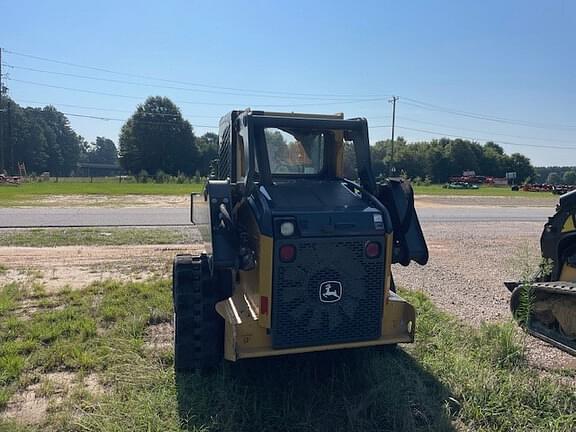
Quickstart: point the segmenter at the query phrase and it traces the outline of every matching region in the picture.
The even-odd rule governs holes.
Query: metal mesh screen
[[[350,239],[307,239],[276,242],[274,266],[272,310],[272,341],[274,348],[285,348],[375,339],[381,336],[381,318],[383,303],[384,269],[384,257],[373,259],[365,258],[364,249],[365,242],[374,238],[356,238]],[[320,292],[321,284],[328,281],[335,281],[341,284],[341,297],[337,302],[322,302]],[[297,249],[296,260],[291,263],[283,263],[277,258],[279,247],[286,243],[294,244]]]

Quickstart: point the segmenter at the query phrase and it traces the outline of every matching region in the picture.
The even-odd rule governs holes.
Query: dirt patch
[[[48,398],[39,396],[35,391],[30,389],[17,393],[9,402],[5,409],[0,415],[4,418],[13,420],[19,423],[32,424],[38,424],[44,420],[49,404]]]
[[[48,373],[43,375],[43,381],[45,381],[54,384],[57,392],[65,392],[72,384],[76,379],[76,374],[71,372],[54,372]]]
[[[82,388],[89,392],[91,394],[95,396],[101,396],[105,394],[106,390],[104,386],[100,383],[96,374],[89,374],[83,378],[82,383]]]
[[[17,318],[25,321],[31,319],[34,314],[39,311],[44,311],[48,310],[53,311],[60,310],[64,309],[65,305],[63,304],[55,304],[43,301],[43,299],[23,299],[18,302],[16,307],[13,310],[13,312]]]
[[[23,202],[16,207],[26,208],[42,206],[58,208],[77,207],[120,207],[189,208],[190,204],[190,197],[186,195],[103,195],[51,195],[37,197],[30,203]],[[493,207],[552,207],[558,202],[558,197],[548,194],[533,197],[517,196],[451,196],[419,195],[415,196],[416,204],[420,208],[429,207],[438,208],[455,206],[464,207],[488,206]],[[201,196],[196,196],[194,205],[203,205],[204,201]]]
[[[56,408],[63,403],[67,396],[76,391],[85,391],[94,396],[100,396],[104,394],[106,390],[99,381],[96,374],[90,374],[82,378],[75,373],[69,372],[54,372],[43,374],[39,382],[30,385],[21,391],[15,393],[0,416],[0,417],[12,420],[22,424],[38,424],[44,421],[50,409]]]
[[[172,349],[173,327],[171,323],[166,322],[158,324],[149,326],[146,330],[145,337],[145,344],[146,348],[152,351],[162,351]]]
[[[172,207],[183,207],[187,208],[191,205],[189,196],[175,195],[107,195],[50,195],[35,198],[29,205],[25,202],[17,206],[23,208],[43,206],[48,207],[62,208],[73,207]]]
[[[2,417],[26,424],[37,424],[43,421],[50,407],[61,404],[64,396],[68,393],[71,386],[76,377],[75,373],[67,372],[55,372],[43,375],[40,381],[27,387],[13,396],[2,413]]]
[[[171,270],[171,263],[174,256],[178,253],[200,253],[205,247],[201,244],[192,244],[190,245],[154,245],[106,246],[102,247],[88,246],[70,246],[47,248],[23,247],[0,247],[0,264],[9,265],[10,270],[0,275],[0,285],[15,282],[26,284],[35,281],[41,281],[47,293],[54,293],[67,286],[73,289],[79,289],[93,282],[112,278],[123,281],[138,279],[143,279],[153,276],[168,276]],[[43,274],[43,278],[38,278],[33,275]]]

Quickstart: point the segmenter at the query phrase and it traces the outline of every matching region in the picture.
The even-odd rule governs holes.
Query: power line
[[[154,88],[160,88],[198,93],[255,97],[264,98],[296,99],[305,100],[335,101],[344,99],[332,98],[331,99],[312,96],[294,96],[278,95],[272,96],[270,95],[232,92],[215,90],[199,89],[194,89],[187,87],[180,87],[145,83],[123,80],[97,77],[61,72],[38,69],[14,65],[3,63],[3,66],[11,68],[60,76],[70,77],[97,81],[115,83]],[[354,101],[361,101],[365,98],[355,98]]]
[[[405,121],[441,127],[445,127],[451,129],[473,132],[485,133],[487,131],[483,130],[456,127],[432,122],[429,122],[402,116],[398,116],[397,118]],[[543,140],[540,138],[536,138],[532,137],[515,135],[499,133],[494,132],[490,132],[491,135],[495,135],[516,138],[520,139],[535,140]],[[557,142],[572,143],[576,143],[576,140],[564,140],[558,139],[550,140],[546,139],[547,142]]]
[[[525,147],[539,148],[575,150],[576,147],[562,146],[528,144],[524,144],[506,141],[495,141],[491,139],[466,136],[446,133],[444,132],[434,131],[423,129],[400,126],[395,127],[399,129],[412,131],[426,133],[443,137],[447,137],[465,139],[477,142],[483,141],[486,142],[493,142],[497,144]],[[129,120],[136,121],[141,124],[154,125],[174,125],[174,123],[168,122],[143,121],[138,119],[125,119],[90,115],[66,112],[61,113],[68,116],[98,120],[103,121],[113,121],[126,122]],[[192,126],[213,129],[218,129],[218,127],[209,125],[192,124]],[[392,125],[377,125],[368,127],[371,129],[378,128],[390,128]]]
[[[34,85],[44,87],[93,94],[101,95],[105,96],[138,100],[146,99],[147,97],[126,95],[114,93],[109,93],[83,89],[60,86],[32,81],[9,78],[11,81]],[[365,102],[378,101],[382,100],[382,98],[376,98],[374,99],[352,100],[332,102],[306,103],[288,104],[260,104],[264,107],[276,107],[291,108],[305,106],[322,106],[348,104],[361,103]],[[176,103],[181,104],[216,106],[235,107],[247,104],[242,104],[205,102],[175,101]]]
[[[443,107],[425,102],[418,101],[410,98],[405,98],[404,104],[418,108],[434,111],[447,113],[459,116],[494,122],[500,123],[517,125],[527,127],[547,129],[562,129],[571,130],[576,129],[576,125],[558,125],[543,123],[531,122],[520,120],[511,119],[464,111]]]
[[[219,86],[193,82],[169,79],[130,73],[117,71],[105,68],[81,64],[22,53],[10,50],[3,50],[7,53],[18,56],[58,64],[106,73],[117,75],[170,83],[205,88],[222,90],[237,91],[259,94],[265,94],[273,97],[279,95],[316,97],[325,98],[348,98],[352,97],[381,98],[386,98],[390,95],[369,95],[363,96],[344,94],[301,93],[263,90],[246,89],[231,87]]]
[[[132,121],[137,122],[141,124],[154,125],[170,125],[172,126],[177,125],[176,123],[164,121],[159,122],[155,121],[143,121],[137,118],[124,119],[118,118],[114,118],[81,114],[65,112],[62,112],[63,115],[84,118],[106,121],[114,121],[125,122]],[[192,126],[206,128],[214,129],[218,129],[218,126],[207,125],[191,124]],[[187,121],[189,120],[183,119]]]
[[[58,106],[81,109],[110,112],[127,113],[131,114],[135,112],[135,110],[123,110],[111,108],[107,108],[86,106],[73,104],[50,102],[30,101],[32,100],[19,99],[20,103],[34,104],[48,106]],[[183,113],[181,114],[184,116],[197,118],[214,119],[220,119],[220,116],[212,116]],[[147,115],[161,116],[172,117],[178,116],[178,114],[163,113],[159,113],[143,111],[138,111]]]
[[[273,107],[284,107],[330,105],[345,103],[357,103],[379,101],[390,97],[390,95],[364,95],[305,93],[259,90],[211,85],[207,84],[162,78],[137,74],[122,72],[100,67],[86,65],[23,53],[5,49],[4,52],[17,56],[58,64],[116,75],[184,85],[203,88],[251,93],[240,95],[254,97],[258,95],[274,97],[280,97],[295,98],[301,96],[309,98],[356,98],[349,101],[336,100],[330,103],[293,104],[289,105],[270,104],[262,106]],[[576,125],[558,125],[525,121],[471,112],[444,107],[415,99],[403,96],[404,103],[414,107],[456,115],[486,121],[545,129],[564,129],[571,130],[576,129]],[[124,82],[119,80],[108,80],[103,78],[89,77],[78,75],[27,68],[39,72],[59,74],[79,77],[87,79],[96,79],[106,81],[115,81],[127,84],[147,85],[149,84]],[[225,104],[201,103],[205,105],[226,106],[232,106],[232,104]],[[174,89],[185,90],[181,88]],[[195,90],[185,89],[191,91]]]
[[[110,112],[127,113],[134,113],[134,110],[124,110],[113,108],[109,108],[89,106],[56,102],[37,101],[24,99],[19,99],[18,102],[26,104],[34,104],[48,106],[48,105],[90,110]],[[200,114],[181,113],[187,117],[213,119],[220,119],[222,116],[198,115]],[[385,116],[365,116],[369,119],[376,120],[388,119],[392,116],[389,115]],[[173,114],[163,113],[154,113],[150,112],[149,115],[158,115],[173,116]],[[391,127],[389,126],[382,125],[380,126],[371,126],[372,128],[387,127]]]
[[[98,111],[126,113],[134,113],[134,111],[109,108],[87,106],[72,104],[49,102],[44,102],[21,99],[18,102],[42,105],[50,105]],[[403,116],[397,116],[398,119],[405,121],[463,131],[476,132],[483,133],[487,131],[468,128],[463,128],[421,120]],[[494,135],[528,140],[537,141],[542,141],[543,139],[534,137],[500,133],[490,131],[490,135]],[[183,113],[181,114],[187,117],[192,118],[219,119],[221,116],[213,116]],[[552,140],[546,139],[544,140],[550,143],[575,143],[575,140],[568,140],[556,139]],[[161,113],[149,113],[145,112],[145,114],[153,116],[164,116],[168,117],[177,116],[177,114]],[[369,119],[386,119],[391,118],[391,116],[368,116]],[[371,129],[386,128],[390,128],[390,125],[375,125],[370,127]]]
[[[559,149],[576,150],[576,146],[551,146],[531,144],[524,144],[506,141],[495,141],[491,139],[482,138],[451,134],[441,132],[415,128],[396,126],[398,129],[414,131],[432,134],[437,135],[443,137],[447,137],[464,139],[478,142],[482,141],[487,142],[493,142],[497,144],[516,146],[525,147],[542,148],[553,149]]]
[[[466,139],[474,141],[478,141],[493,142],[506,145],[540,148],[565,149],[576,149],[576,147],[564,146],[539,145],[533,144],[524,144],[506,141],[494,141],[493,139],[481,138],[467,136],[423,129],[400,126],[395,127],[399,129],[426,133],[446,137]],[[66,112],[61,112],[65,115],[74,117],[85,118],[104,121],[115,121],[126,122],[130,119],[125,119],[90,115]],[[173,125],[173,123],[167,122],[147,122],[137,119],[133,119],[142,124],[159,125]],[[373,126],[369,126],[369,129],[390,128],[392,125],[375,125]],[[214,129],[218,129],[217,126],[194,124],[191,126]],[[165,113],[146,113],[152,116]]]
[[[117,121],[126,122],[129,120],[136,121],[141,124],[160,125],[174,125],[174,123],[166,122],[148,122],[133,118],[129,119],[112,118],[108,117],[96,116],[82,114],[63,112],[61,113],[68,116],[78,117],[106,121]],[[193,125],[191,126],[206,128],[214,129],[218,129],[218,126],[203,125],[195,124],[190,123]],[[374,126],[377,127],[391,127],[389,126]],[[370,126],[369,126],[369,128],[375,128]]]

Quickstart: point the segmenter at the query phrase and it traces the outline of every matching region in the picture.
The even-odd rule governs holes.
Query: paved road
[[[422,223],[431,222],[493,222],[504,221],[513,222],[517,221],[538,222],[544,223],[548,217],[553,215],[553,208],[541,207],[444,207],[440,208],[423,208],[417,209],[419,217]]]
[[[48,208],[38,207],[36,208],[12,208],[0,209],[0,228],[30,227],[75,227],[98,226],[124,226],[147,225],[153,226],[190,224],[190,209],[182,208],[89,208],[84,207],[72,208]]]
[[[190,220],[190,213],[188,208],[80,208],[50,208],[39,207],[35,208],[10,208],[0,209],[0,228],[37,227],[64,227],[111,226],[127,226],[144,225],[155,226],[188,225]],[[503,221],[522,221],[545,222],[548,216],[552,215],[554,209],[543,207],[455,207],[426,207],[418,209],[419,218],[423,224],[427,222],[480,222]],[[195,206],[196,217],[200,221],[207,221],[206,205]]]

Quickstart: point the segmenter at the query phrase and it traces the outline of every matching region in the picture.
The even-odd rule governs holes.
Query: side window
[[[342,175],[346,178],[352,180],[357,180],[358,178],[355,149],[354,146],[354,142],[349,140],[343,140],[343,158]]]

